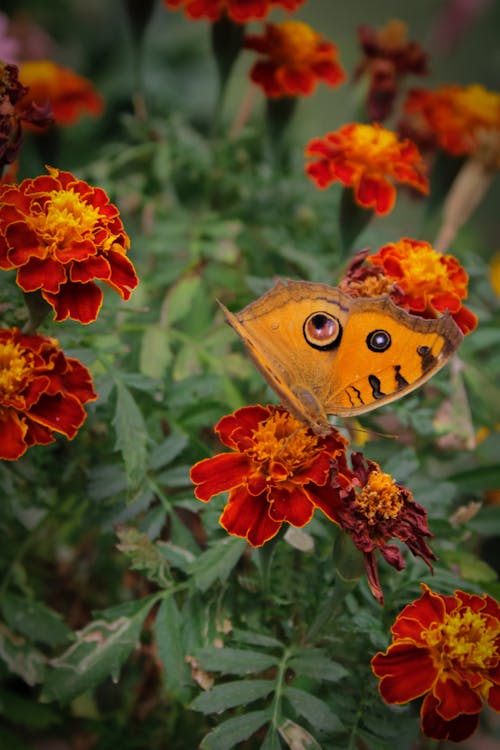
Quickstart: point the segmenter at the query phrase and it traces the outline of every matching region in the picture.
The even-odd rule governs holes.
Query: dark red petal
[[[6,241],[10,248],[8,255],[9,261],[15,266],[22,266],[32,257],[43,258],[46,252],[46,247],[41,243],[39,238],[36,233],[27,226],[22,220],[9,225],[6,229],[5,234]]]
[[[219,520],[220,524],[231,534],[246,538],[252,546],[262,546],[265,542],[274,537],[281,527],[281,523],[271,519],[268,513],[269,507],[265,493],[258,497],[250,496],[244,487],[240,487],[231,491],[229,500]]]
[[[383,177],[371,175],[363,175],[359,183],[355,189],[355,199],[358,204],[364,207],[373,209],[378,215],[385,215],[391,212],[394,206],[396,198],[396,191],[393,185]]]
[[[25,437],[27,430],[27,425],[13,409],[3,408],[0,411],[0,459],[9,460],[16,460],[26,451],[27,447]]]
[[[455,679],[438,680],[433,689],[433,693],[438,701],[436,709],[439,714],[446,720],[450,720],[455,718],[460,714],[472,714],[479,713],[482,708],[482,701],[479,695],[466,684],[454,681]]]
[[[195,496],[200,500],[207,502],[213,496],[225,491],[233,489],[243,484],[250,470],[250,464],[248,459],[244,454],[230,453],[223,453],[198,462],[191,468],[190,475],[191,481],[196,485]]]
[[[269,515],[274,521],[281,522],[285,521],[297,527],[302,527],[310,521],[314,512],[314,506],[301,488],[292,486],[288,489],[275,487],[271,488],[268,494],[268,500],[270,504]]]
[[[454,742],[459,742],[471,736],[477,728],[479,720],[478,714],[470,715],[460,715],[455,719],[447,721],[440,716],[436,711],[437,702],[433,695],[429,694],[425,698],[421,708],[421,721],[422,731],[427,737],[438,740],[450,740]]]
[[[86,283],[95,279],[105,280],[106,281],[110,278],[111,272],[110,266],[108,260],[103,256],[93,256],[84,261],[80,262],[76,261],[72,262],[70,272],[70,280],[73,282],[79,282]]]
[[[405,703],[418,697],[429,691],[434,683],[438,673],[430,654],[426,648],[420,648],[412,642],[407,641],[393,643],[385,653],[380,652],[375,655],[371,662],[372,668],[377,677],[382,678],[379,689],[382,696],[388,703]]]
[[[487,700],[489,706],[496,711],[500,713],[500,685],[493,685],[490,689],[488,693]]]
[[[53,294],[44,291],[43,296],[46,300],[54,309],[56,313],[55,320],[60,321],[70,318],[84,324],[90,323],[96,320],[103,301],[103,294],[100,288],[92,282],[84,284],[77,282],[68,282],[63,284],[57,294]]]
[[[423,593],[420,598],[404,607],[391,629],[394,635],[400,637],[406,637],[408,623],[403,621],[401,631],[399,627],[400,620],[412,620],[416,621],[422,630],[428,630],[432,624],[442,622],[446,613],[445,602],[445,597],[434,593],[427,585],[421,584]],[[456,604],[456,599],[453,598]]]
[[[233,413],[222,418],[215,427],[215,431],[219,436],[222,443],[229,447],[236,449],[246,448],[253,443],[253,433],[262,422],[268,419],[271,414],[271,409],[256,404],[255,406],[243,407],[237,410]],[[240,445],[243,441],[244,445]]]
[[[47,292],[56,294],[61,286],[66,280],[66,272],[63,266],[51,258],[40,259],[33,257],[25,265],[18,270],[17,275],[17,282],[24,291],[29,292],[41,289]]]
[[[109,286],[113,287],[122,297],[123,299],[128,300],[132,291],[137,287],[139,281],[133,265],[129,258],[122,253],[110,251],[107,255],[111,270],[111,275],[107,282]]]
[[[44,425],[54,431],[59,432],[65,435],[70,439],[74,438],[79,428],[85,420],[86,416],[85,410],[78,399],[69,394],[59,394],[50,396],[43,394],[36,404],[30,410],[29,415],[31,419]]]

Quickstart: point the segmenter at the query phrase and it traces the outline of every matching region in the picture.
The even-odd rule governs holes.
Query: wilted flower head
[[[187,16],[192,20],[205,19],[212,21],[217,21],[226,14],[233,22],[242,24],[254,20],[263,20],[274,7],[293,12],[307,0],[163,0],[166,7],[173,9],[182,7]]]
[[[390,295],[395,303],[412,313],[425,318],[435,318],[448,311],[464,334],[471,332],[477,325],[477,317],[461,303],[468,295],[468,275],[457,259],[453,255],[440,253],[427,242],[407,238],[403,238],[397,242],[389,243],[371,255],[365,250],[353,260],[344,278],[340,283],[341,288],[353,296],[375,296],[386,293]]]
[[[396,198],[395,182],[409,185],[424,194],[428,194],[429,188],[426,166],[415,144],[408,139],[400,140],[396,134],[378,124],[369,125],[365,124],[352,123],[342,126],[339,130],[313,140],[306,146],[305,155],[314,159],[306,165],[306,173],[320,189],[326,189],[333,181],[340,181],[343,185],[353,188],[356,203],[365,208],[374,210],[377,215],[386,215],[393,209]]]
[[[474,84],[469,86],[445,85],[434,90],[416,89],[409,92],[404,105],[404,110],[410,117],[410,126],[414,117],[419,129],[425,133],[424,127],[432,135],[437,147],[453,155],[476,155],[500,169],[500,94],[488,90],[481,85]]]
[[[65,356],[58,346],[56,340],[39,335],[24,336],[16,329],[1,329],[0,334],[0,459],[16,460],[31,446],[37,444],[45,445],[54,442],[56,432],[73,439],[87,416],[82,405],[97,398],[90,373],[77,359]]]
[[[56,124],[63,126],[74,124],[79,118],[84,113],[96,116],[102,113],[104,105],[103,100],[90,81],[67,68],[60,66],[49,60],[30,61],[22,62],[19,71],[19,77],[23,85],[27,86],[28,90],[23,100],[24,103],[31,103],[42,106],[49,102],[53,113]]]
[[[355,545],[364,555],[368,582],[373,595],[379,602],[383,603],[383,593],[380,585],[375,554],[378,549],[389,564],[399,570],[406,566],[399,547],[389,543],[392,539],[398,539],[406,545],[413,555],[420,556],[429,567],[436,557],[424,539],[430,536],[425,509],[415,501],[409,489],[396,483],[392,476],[383,472],[375,462],[365,459],[361,453],[352,453],[352,470],[333,461],[330,507],[329,514],[351,537]],[[322,489],[321,494],[326,496],[328,489]]]
[[[481,596],[457,590],[454,596],[436,594],[426,584],[421,584],[423,593],[420,598],[409,604],[401,611],[392,627],[393,641],[385,653],[379,652],[372,659],[372,669],[380,680],[379,691],[387,703],[401,704],[425,696],[420,709],[422,731],[426,736],[438,740],[462,741],[474,733],[477,727],[484,700],[495,711],[500,711],[500,605],[487,594]]]
[[[276,535],[284,522],[300,528],[310,521],[317,506],[329,515],[328,504],[318,493],[328,480],[332,460],[336,458],[342,464],[346,440],[334,430],[328,436],[317,436],[305,425],[281,407],[256,405],[242,408],[221,419],[215,429],[222,443],[231,449],[233,453],[223,453],[196,463],[191,470],[191,479],[196,486],[194,495],[205,503],[214,495],[229,491],[228,501],[220,518],[220,524],[231,534],[246,538],[251,545],[260,546]]]
[[[246,35],[243,46],[266,56],[254,63],[249,76],[253,82],[262,87],[267,97],[294,97],[312,94],[320,80],[330,86],[338,86],[345,78],[345,74],[338,61],[337,48],[307,24],[296,20],[290,20],[277,24],[267,24],[263,35]]]
[[[401,79],[407,74],[424,75],[428,74],[427,55],[417,41],[408,41],[406,24],[398,20],[392,20],[379,30],[364,24],[358,28],[358,36],[364,53],[364,57],[357,67],[354,75],[356,79],[366,75],[370,79],[367,103],[368,114],[373,120],[382,121],[391,114],[393,106]]]
[[[23,134],[23,125],[29,124],[40,127],[51,123],[53,119],[50,111],[50,107],[47,103],[42,107],[24,100],[29,90],[19,82],[17,66],[0,61],[0,172],[5,165],[10,164],[16,159],[22,144]]]
[[[55,311],[55,319],[59,321],[68,317],[86,324],[95,321],[102,303],[103,293],[94,281],[100,280],[117,291],[124,299],[128,299],[138,282],[134,267],[126,255],[130,242],[119,216],[118,208],[111,203],[103,189],[93,187],[69,173],[48,167],[49,175],[25,180],[18,185],[0,185],[0,268],[6,270],[17,269],[17,283],[26,293],[40,290],[43,297]]]

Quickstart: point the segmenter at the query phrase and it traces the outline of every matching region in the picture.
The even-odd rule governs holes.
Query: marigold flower
[[[364,57],[357,67],[354,76],[356,80],[365,75],[369,77],[370,81],[367,99],[367,110],[372,120],[381,121],[390,115],[397,94],[400,81],[406,74],[423,75],[428,74],[427,55],[418,42],[408,41],[406,24],[398,20],[392,20],[379,30],[364,24],[358,28],[358,36],[364,53]]]
[[[405,112],[416,119],[419,128],[422,132],[426,128],[433,136],[437,145],[442,149],[454,155],[462,155],[471,154],[482,148],[491,151],[492,137],[496,144],[497,169],[500,165],[500,94],[488,90],[483,86],[475,84],[470,86],[446,85],[433,90],[417,89],[410,91],[404,104]]]
[[[262,87],[267,97],[273,98],[284,97],[294,97],[312,94],[319,80],[330,86],[338,86],[345,78],[345,74],[338,60],[337,48],[305,23],[293,19],[279,24],[266,24],[264,35],[246,35],[244,42],[244,47],[266,55],[269,59],[259,60],[253,65],[249,75],[253,82]]]
[[[54,442],[56,433],[62,434],[72,440],[86,418],[84,404],[97,398],[90,373],[77,359],[65,356],[55,339],[37,335],[24,335],[15,329],[0,329],[0,459],[17,460],[31,446],[37,444],[45,445]]]
[[[230,492],[228,502],[220,518],[220,523],[228,533],[246,538],[251,545],[260,546],[276,535],[284,522],[300,528],[310,521],[317,506],[329,515],[329,499],[318,496],[318,490],[328,482],[332,458],[342,462],[346,441],[336,430],[326,436],[318,436],[281,407],[256,405],[241,408],[220,420],[215,429],[222,443],[232,449],[234,453],[223,453],[196,463],[191,470],[191,479],[196,486],[194,495],[205,503],[213,496],[226,491]]]
[[[67,68],[60,66],[50,60],[24,61],[20,66],[19,77],[23,85],[28,87],[28,91],[23,99],[23,103],[31,103],[42,106],[49,101],[56,124],[63,126],[71,125],[75,123],[84,112],[94,116],[102,114],[104,106],[103,100],[90,81]]]
[[[333,181],[339,181],[346,186],[353,188],[356,203],[362,207],[372,209],[379,215],[386,215],[393,209],[396,198],[396,191],[393,182],[407,184],[424,194],[430,192],[426,166],[416,145],[408,139],[400,140],[396,134],[376,123],[372,125],[352,123],[342,126],[337,132],[331,132],[322,138],[313,139],[306,147],[306,156],[316,159],[306,165],[306,172],[319,189],[326,189]]]
[[[473,595],[457,590],[454,596],[436,594],[426,584],[421,584],[423,593],[420,598],[407,605],[398,616],[392,628],[393,641],[386,651],[377,653],[370,662],[375,675],[381,679],[379,689],[382,696],[388,703],[402,704],[425,695],[420,711],[422,731],[426,736],[438,740],[461,741],[472,735],[477,727],[484,699],[493,710],[500,711],[500,605],[488,595]]]
[[[292,13],[307,0],[163,0],[166,7],[172,9],[183,8],[187,17],[193,20],[206,19],[217,22],[223,15],[227,15],[234,22],[243,24],[249,21],[264,19],[275,6]]]
[[[103,293],[93,281],[100,280],[113,288],[126,300],[138,283],[134,267],[126,255],[130,242],[119,216],[118,208],[111,203],[103,189],[93,187],[69,173],[48,167],[49,174],[25,180],[18,185],[0,185],[0,268],[6,270],[17,268],[17,283],[26,293],[40,290],[43,297],[54,309],[57,322],[69,318],[85,323],[95,321],[102,303]]]
[[[377,463],[364,458],[361,453],[356,452],[351,455],[352,470],[334,460],[333,465],[331,487],[320,489],[321,495],[326,498],[330,492],[328,513],[352,538],[355,545],[364,555],[367,577],[371,592],[379,602],[383,604],[383,594],[379,579],[375,554],[378,548],[387,562],[399,571],[406,566],[400,548],[387,542],[395,538],[405,543],[414,556],[420,556],[432,570],[431,561],[437,559],[424,538],[430,536],[425,509],[415,501],[409,489],[396,483],[392,476],[381,471]]]
[[[366,291],[373,282],[368,280],[374,275],[380,282],[381,275],[391,286],[386,289],[396,304],[424,318],[435,318],[448,311],[464,334],[471,332],[477,325],[477,317],[461,303],[467,296],[468,275],[456,258],[450,254],[443,254],[434,249],[429,242],[403,238],[397,242],[387,244],[373,254],[364,256],[365,261],[369,264],[362,282],[352,286],[348,278],[341,283],[341,287],[350,293],[354,291],[357,296],[367,296]]]
[[[0,62],[0,172],[3,167],[15,161],[21,147],[23,138],[23,126],[30,124],[39,127],[46,126],[53,121],[49,106],[38,107],[35,103],[24,101],[29,89],[20,83],[18,76],[18,70],[17,66]]]

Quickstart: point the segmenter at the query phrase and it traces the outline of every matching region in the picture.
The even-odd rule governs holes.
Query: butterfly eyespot
[[[340,343],[342,332],[342,328],[337,318],[325,312],[317,312],[308,316],[303,325],[303,332],[306,342],[312,347],[319,350],[328,350],[337,347]]]
[[[391,345],[391,338],[390,334],[386,331],[381,329],[377,329],[369,333],[366,339],[367,346],[371,351],[378,352],[383,352],[387,350]]]

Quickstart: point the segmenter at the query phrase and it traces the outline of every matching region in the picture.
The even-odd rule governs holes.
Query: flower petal
[[[28,447],[25,438],[27,427],[25,420],[22,420],[18,414],[12,409],[2,409],[0,411],[0,459],[9,460],[16,460],[22,456]]]
[[[249,459],[244,455],[233,453],[223,453],[198,462],[191,468],[190,475],[191,481],[198,486],[195,489],[195,496],[200,500],[206,502],[213,496],[235,488],[243,484],[250,469]]]
[[[60,321],[70,318],[84,324],[92,323],[96,320],[103,301],[103,294],[100,288],[92,282],[83,284],[79,282],[67,282],[61,286],[59,292],[55,294],[43,291],[43,298],[53,307],[56,313],[55,320]]]
[[[240,487],[231,491],[229,500],[220,518],[219,522],[228,533],[246,538],[252,546],[261,546],[267,541],[276,535],[282,524],[270,518],[268,511],[269,506],[265,493],[257,497],[249,495],[244,487]]]
[[[274,521],[281,522],[285,521],[297,527],[302,527],[310,521],[314,513],[314,506],[301,488],[292,486],[280,488],[274,487],[268,491],[268,499],[270,504],[269,515]]]
[[[430,654],[426,648],[420,647],[409,641],[395,643],[389,647],[385,653],[380,652],[375,655],[371,662],[372,668],[376,676],[382,678],[379,687],[381,695],[387,702],[399,704],[408,702],[426,693],[432,688],[437,676],[437,671]]]
[[[460,714],[472,714],[479,713],[482,708],[482,702],[480,696],[463,682],[458,682],[454,679],[442,680],[436,682],[433,689],[433,694],[439,702],[435,709],[444,719],[448,721],[455,718]]]
[[[478,714],[470,715],[460,715],[453,720],[447,721],[436,712],[437,701],[431,693],[424,699],[421,710],[421,715],[422,731],[427,737],[438,740],[450,740],[454,742],[459,742],[464,740],[471,736],[477,728],[479,722],[479,718]]]

